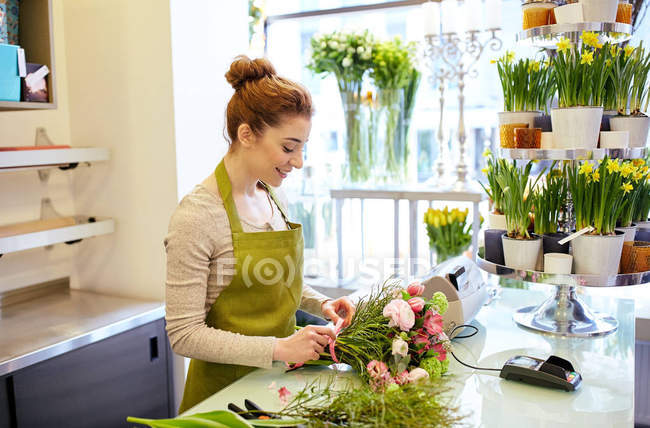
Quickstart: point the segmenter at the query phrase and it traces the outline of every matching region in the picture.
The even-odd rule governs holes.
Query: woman
[[[356,309],[347,298],[332,300],[302,284],[303,239],[300,225],[288,222],[285,202],[275,190],[293,169],[302,167],[302,151],[310,133],[312,110],[310,94],[303,86],[278,76],[269,61],[239,56],[231,65],[225,77],[235,90],[226,110],[226,124],[230,145],[228,152],[212,174],[183,198],[172,217],[165,243],[167,256],[166,309],[167,332],[174,352],[192,358],[179,413],[186,410],[258,367],[269,368],[273,361],[300,362],[317,359],[330,339],[336,336],[329,326],[308,326],[295,333],[295,313],[298,308],[337,322],[344,315],[343,325],[348,325]]]

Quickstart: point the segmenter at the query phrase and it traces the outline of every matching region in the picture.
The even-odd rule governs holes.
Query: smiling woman
[[[313,314],[349,324],[355,309],[347,298],[332,300],[303,284],[303,239],[301,225],[290,222],[286,214],[286,201],[277,188],[293,169],[302,167],[303,149],[311,130],[312,107],[310,94],[302,85],[278,76],[269,61],[240,56],[232,64],[225,77],[235,90],[226,110],[226,124],[230,146],[227,153],[214,172],[182,199],[172,217],[165,243],[167,255],[166,310],[167,330],[173,350],[191,359],[180,412],[186,410],[258,367],[270,367],[273,360],[298,363],[318,359],[330,337],[335,337],[332,327],[308,326],[295,333],[295,313],[299,308]]]

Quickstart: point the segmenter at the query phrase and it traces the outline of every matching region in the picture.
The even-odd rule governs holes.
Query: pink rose
[[[445,360],[447,356],[447,351],[443,343],[438,343],[434,345],[431,348],[439,354],[435,357],[441,362]]]
[[[394,383],[401,385],[408,383],[409,383],[409,372],[405,369],[403,372],[397,375],[393,378]]]
[[[425,302],[423,298],[419,297],[413,297],[407,301],[413,311],[413,312],[418,313],[424,308]]]
[[[427,371],[423,369],[418,367],[419,368],[414,368],[408,375],[408,382],[412,383],[417,382],[424,379],[428,379],[429,375]]]
[[[413,337],[413,343],[417,345],[418,344],[428,344],[429,342],[429,337],[427,333],[422,329],[418,329],[420,330],[417,330],[417,335]]]
[[[443,332],[443,321],[442,317],[438,314],[436,314],[432,311],[428,311],[425,315],[423,327],[430,335],[437,335]]]
[[[374,379],[381,380],[385,379],[388,373],[388,369],[387,365],[383,362],[375,360],[371,360],[367,365],[367,370],[370,377]]]
[[[398,327],[403,331],[409,331],[413,326],[415,322],[415,315],[409,304],[405,301],[400,299],[395,299],[388,303],[383,310],[383,317],[390,318],[389,327]]]
[[[425,287],[418,282],[417,281],[412,283],[407,287],[407,292],[410,296],[414,297],[422,295],[425,289]]]

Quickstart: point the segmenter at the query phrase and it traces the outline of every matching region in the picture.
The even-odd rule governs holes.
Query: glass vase
[[[350,183],[364,183],[369,180],[371,167],[370,160],[370,151],[368,145],[367,130],[367,126],[364,126],[364,115],[362,107],[361,88],[361,83],[346,84],[345,87],[339,86],[342,103],[345,122],[345,132],[346,164],[344,168],[344,180]]]
[[[381,109],[383,137],[382,152],[382,162],[383,170],[380,179],[385,182],[390,183],[400,183],[404,181],[406,174],[406,138],[404,134],[404,127],[405,123],[403,113],[403,92],[398,89],[386,89],[379,91],[378,100]]]

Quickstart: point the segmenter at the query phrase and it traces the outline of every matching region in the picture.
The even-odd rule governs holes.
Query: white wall
[[[163,241],[170,216],[176,204],[176,172],[169,2],[158,0],[113,0],[109,2],[93,0],[62,0],[64,5],[68,78],[71,83],[68,92],[70,111],[70,130],[72,146],[92,145],[111,148],[111,161],[78,172],[72,185],[77,212],[113,217],[116,222],[116,232],[109,237],[88,240],[74,259],[76,273],[72,278],[72,287],[109,294],[164,300],[165,260]]]
[[[70,130],[69,103],[67,97],[68,87],[63,9],[61,2],[54,0],[53,5],[53,22],[55,66],[58,94],[58,108],[53,110],[33,110],[6,112],[0,111],[0,146],[19,146],[34,145],[35,131],[36,127],[43,126],[55,144],[70,144]],[[72,189],[74,171],[65,172],[57,169],[51,171],[50,178],[46,186],[42,186],[35,171],[9,172],[0,173],[0,225],[36,220],[40,217],[40,205],[41,197],[50,197],[56,210],[65,215],[72,215],[76,213]],[[68,276],[72,271],[71,258],[80,247],[62,245],[58,245],[50,249],[40,248],[32,250],[6,254],[0,260],[0,292]]]
[[[179,200],[214,170],[218,161],[223,157],[228,147],[223,137],[225,108],[233,92],[224,75],[236,55],[245,53],[248,45],[247,1],[224,2],[209,0],[170,0],[172,41],[172,56],[174,80],[174,106],[176,141],[176,159],[178,196]]]

